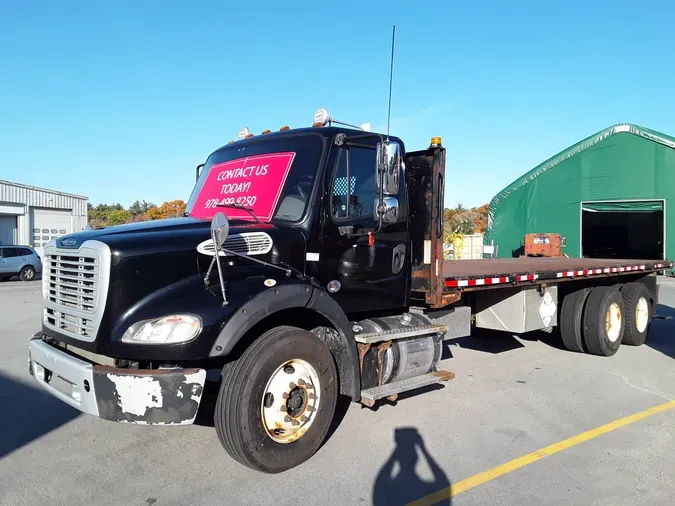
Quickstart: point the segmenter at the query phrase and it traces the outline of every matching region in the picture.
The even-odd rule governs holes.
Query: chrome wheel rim
[[[304,435],[312,425],[317,415],[320,402],[320,386],[319,377],[313,366],[301,359],[293,359],[283,363],[276,369],[267,382],[261,400],[261,415],[264,429],[271,439],[279,443],[286,444],[296,441]]]

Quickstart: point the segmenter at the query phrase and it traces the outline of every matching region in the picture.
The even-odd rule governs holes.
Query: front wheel
[[[327,435],[335,412],[338,392],[338,381],[336,365],[329,348],[312,333],[298,328],[285,326],[275,328],[265,333],[236,360],[223,367],[222,380],[215,411],[215,427],[221,444],[232,457],[248,467],[267,473],[278,473],[297,466],[310,458],[320,447]]]

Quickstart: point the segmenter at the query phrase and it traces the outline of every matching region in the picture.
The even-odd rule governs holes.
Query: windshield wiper
[[[220,203],[216,205],[216,207],[233,208],[237,209],[241,209],[247,212],[255,219],[257,223],[261,223],[260,219],[255,215],[252,208],[244,206],[244,205],[237,203]]]

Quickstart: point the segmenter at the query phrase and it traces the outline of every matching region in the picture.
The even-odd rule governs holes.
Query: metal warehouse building
[[[525,233],[559,233],[566,238],[564,253],[571,257],[651,259],[675,256],[675,138],[631,124],[619,124],[603,130],[563,151],[536,167],[502,190],[489,204],[486,243],[494,241],[499,257],[519,256],[522,252],[521,241]]]
[[[4,181],[0,181],[0,245],[26,245],[33,246],[42,256],[42,247],[50,240],[65,234],[83,230],[87,224],[87,211],[88,201],[87,197],[50,190]]]

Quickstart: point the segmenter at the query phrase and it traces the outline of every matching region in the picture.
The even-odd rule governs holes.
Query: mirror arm
[[[222,307],[228,305],[226,294],[226,287],[225,282],[223,276],[221,262],[219,254],[220,245],[219,247],[214,239],[214,260],[216,260],[217,267],[220,285],[221,287],[221,291],[223,298]]]

